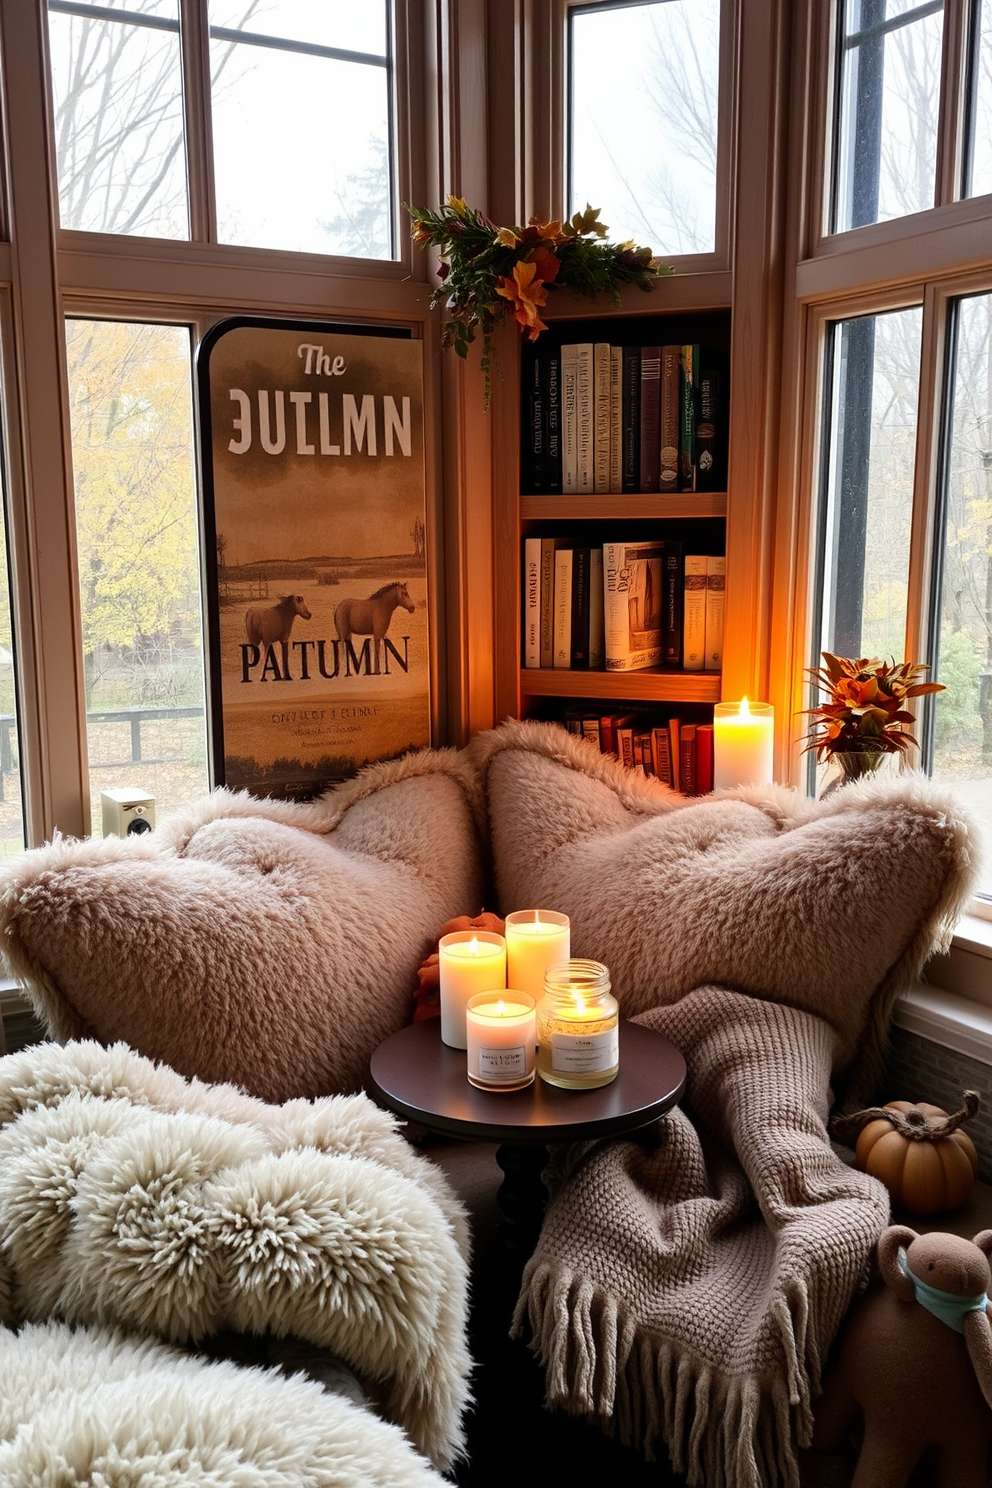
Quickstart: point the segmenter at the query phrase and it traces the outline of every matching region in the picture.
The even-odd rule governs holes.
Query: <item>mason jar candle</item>
[[[441,1038],[446,1045],[459,1049],[467,1049],[466,1008],[471,997],[482,992],[504,990],[506,985],[506,944],[503,936],[493,932],[471,930],[452,932],[440,938],[439,945],[439,991],[441,1018]]]
[[[504,923],[507,951],[507,980],[509,985],[526,992],[537,1000],[543,995],[546,968],[551,964],[568,961],[570,954],[570,923],[567,915],[547,910],[520,910],[508,914]]]
[[[501,992],[484,992],[470,998],[466,1008],[467,1072],[469,1081],[477,1087],[488,1090],[517,1090],[533,1083],[535,1076],[536,1016],[534,998],[514,989],[505,989]]]
[[[612,995],[609,970],[603,964],[589,960],[573,959],[546,969],[544,994],[537,1007],[537,1071],[547,1083],[567,1089],[588,1089],[609,1084],[618,1074],[619,1021],[618,1004]]]

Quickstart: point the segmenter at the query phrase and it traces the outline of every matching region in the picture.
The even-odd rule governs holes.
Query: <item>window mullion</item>
[[[180,0],[185,129],[189,192],[190,234],[194,241],[217,242],[217,235],[211,128],[210,60],[208,0]]]
[[[945,0],[940,105],[938,129],[935,192],[935,206],[957,201],[961,197],[964,138],[963,92],[967,68],[967,51],[971,0]]]

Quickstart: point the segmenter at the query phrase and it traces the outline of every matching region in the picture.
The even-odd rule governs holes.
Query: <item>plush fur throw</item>
[[[269,1101],[357,1090],[376,1044],[410,1020],[417,968],[434,945],[440,925],[457,914],[478,912],[483,898],[474,777],[456,751],[426,751],[371,768],[311,804],[277,803],[219,790],[151,833],[136,838],[57,842],[22,855],[0,871],[0,951],[54,1037],[119,1040],[189,1076],[237,1084]]]
[[[444,1481],[394,1426],[309,1382],[270,1371],[202,1361],[156,1342],[128,1339],[105,1328],[72,1330],[60,1324],[27,1325],[17,1334],[0,1329],[0,1479],[6,1488],[60,1488],[69,1484],[128,1488],[364,1488],[440,1488]]]
[[[625,1017],[676,1001],[697,986],[715,983],[815,1013],[835,1031],[834,1076],[855,1094],[875,1084],[893,1004],[936,950],[943,949],[976,884],[978,851],[973,830],[954,795],[915,773],[849,785],[823,801],[809,801],[786,788],[743,789],[699,799],[682,797],[551,724],[511,723],[478,738],[471,748],[485,778],[500,912],[541,906],[570,915],[572,954],[606,962]]]
[[[468,1400],[466,1220],[439,1169],[411,1151],[390,1117],[361,1095],[269,1107],[233,1089],[190,1082],[117,1044],[109,1049],[89,1042],[38,1046],[0,1060],[0,1322],[59,1320],[75,1324],[109,1323],[184,1343],[226,1331],[292,1336],[331,1350],[355,1371],[384,1415],[404,1428],[419,1449],[445,1469],[463,1448],[461,1417]]]

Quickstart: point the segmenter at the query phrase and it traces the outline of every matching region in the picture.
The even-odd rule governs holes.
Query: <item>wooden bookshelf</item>
[[[563,495],[544,496],[520,495],[520,523],[543,521],[562,523],[586,520],[611,522],[640,520],[651,521],[662,519],[726,518],[727,493],[686,493],[675,494],[590,495]]]
[[[652,668],[622,673],[597,670],[575,670],[544,668],[520,668],[519,680],[520,694],[525,699],[544,697],[577,699],[670,702],[714,703],[720,700],[721,675],[714,672],[690,672]]]

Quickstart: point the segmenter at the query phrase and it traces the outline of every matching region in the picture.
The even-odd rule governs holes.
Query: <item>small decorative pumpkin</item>
[[[855,1156],[857,1166],[886,1184],[894,1204],[913,1214],[928,1215],[958,1207],[968,1199],[978,1168],[978,1154],[970,1137],[958,1128],[977,1113],[980,1103],[977,1092],[965,1091],[961,1110],[951,1115],[935,1105],[898,1100],[833,1121],[831,1130],[841,1138],[858,1132]]]

